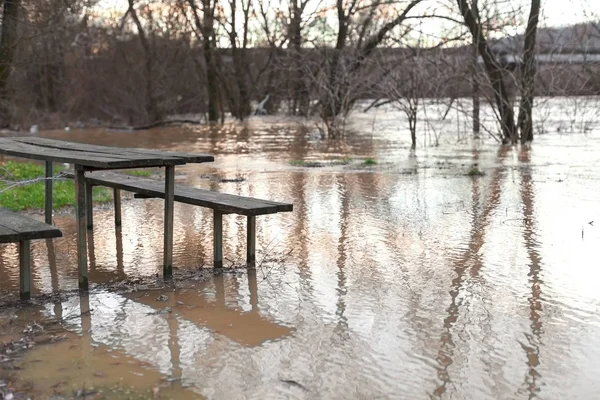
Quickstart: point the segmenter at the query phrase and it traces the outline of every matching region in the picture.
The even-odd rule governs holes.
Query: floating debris
[[[238,177],[234,178],[221,178],[220,177],[219,182],[224,183],[234,183],[245,182],[246,180],[246,178],[242,177]]]

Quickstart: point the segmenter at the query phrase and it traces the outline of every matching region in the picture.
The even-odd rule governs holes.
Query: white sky
[[[600,0],[542,0],[542,18],[539,26],[563,26],[591,20],[600,21]],[[454,18],[461,19],[456,10],[456,0],[427,0],[411,12],[411,15],[417,15],[426,10],[436,10],[435,13],[448,15],[448,6],[452,6],[456,15],[450,15]],[[443,37],[447,34],[449,27],[456,26],[446,21],[430,19],[422,23],[419,30],[431,39]],[[127,0],[100,0],[102,14],[106,13],[118,18],[127,10]],[[517,8],[521,5],[524,12],[520,16],[522,21],[526,21],[530,5],[530,0],[501,0],[509,2],[511,8]],[[510,34],[522,33],[525,24],[521,24],[516,30],[505,29],[504,34]],[[283,8],[287,8],[288,0],[271,0],[271,4],[281,4]],[[332,0],[312,0],[320,7],[330,4]],[[160,4],[161,0],[135,0],[153,3]],[[480,5],[493,1],[491,0],[479,0]],[[335,14],[332,10],[332,17],[335,21]],[[225,2],[227,0],[218,0]]]
[[[569,25],[591,19],[600,20],[600,0],[542,0],[542,8],[544,16],[546,19],[546,25]]]

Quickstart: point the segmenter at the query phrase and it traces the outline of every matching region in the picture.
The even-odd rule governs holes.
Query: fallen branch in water
[[[183,119],[179,119],[177,120],[167,120],[157,121],[149,124],[136,126],[113,126],[111,125],[107,127],[108,129],[117,130],[135,131],[138,130],[146,130],[162,126],[174,124],[192,124],[197,125],[202,124],[202,121],[197,120]]]

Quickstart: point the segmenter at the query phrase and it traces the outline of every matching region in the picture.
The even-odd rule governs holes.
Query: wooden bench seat
[[[176,186],[174,192],[174,201],[213,209],[214,213],[214,264],[215,268],[223,267],[222,244],[222,214],[238,214],[247,216],[247,263],[250,267],[255,265],[255,238],[256,216],[261,215],[293,211],[293,205],[289,203],[284,203],[216,192],[208,190],[186,186]],[[92,210],[93,206],[92,195],[92,186],[99,186],[111,187],[114,191],[115,223],[118,227],[121,223],[121,212],[120,191],[122,190],[134,193],[136,198],[165,198],[165,186],[163,182],[148,178],[138,177],[115,172],[94,171],[86,174],[86,183],[87,225],[90,230],[93,225]]]
[[[30,299],[31,287],[31,263],[30,240],[41,239],[49,239],[63,236],[62,232],[53,226],[44,223],[27,216],[4,209],[0,209],[0,243],[8,243],[19,242],[20,284],[20,299],[25,300]]]

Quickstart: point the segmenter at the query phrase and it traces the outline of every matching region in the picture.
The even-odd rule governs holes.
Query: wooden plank
[[[7,243],[27,240],[62,237],[62,234],[60,230],[43,222],[36,220],[30,217],[19,214],[6,209],[0,209],[0,243]]]
[[[213,267],[217,269],[223,268],[223,239],[222,218],[223,214],[218,210],[214,210],[213,217]]]
[[[255,268],[256,258],[255,254],[256,252],[256,216],[248,216],[247,219],[247,268],[253,269]]]
[[[80,292],[87,292],[88,288],[87,256],[86,245],[86,215],[85,192],[85,177],[84,170],[80,168],[76,170],[75,187],[76,217],[78,229],[77,230],[77,253],[79,277],[79,288]]]
[[[115,188],[113,191],[114,210],[114,214],[115,226],[120,227],[122,224],[121,203],[121,195],[120,190]]]
[[[29,300],[31,293],[31,259],[30,240],[24,240],[19,242],[19,254],[20,276],[20,296],[21,300]]]
[[[47,225],[52,225],[53,213],[53,179],[52,181],[53,173],[53,163],[50,161],[46,161],[45,166],[45,221]]]
[[[234,213],[244,215],[259,215],[293,211],[293,205],[288,203],[282,203],[222,193],[191,187],[184,187],[180,186],[175,188],[174,201],[220,210],[224,213]],[[152,197],[164,198],[164,185],[159,181],[147,178],[135,177],[113,172],[98,172],[88,173],[86,177],[95,185],[106,186],[140,194],[145,196]]]
[[[86,181],[85,188],[86,213],[86,225],[88,230],[93,229],[93,185]]]
[[[185,160],[181,158],[174,158],[159,156],[132,155],[128,156],[115,154],[106,154],[59,149],[34,145],[20,142],[9,138],[0,138],[0,153],[18,157],[48,161],[75,164],[93,168],[106,169],[133,168],[170,165],[178,165],[185,164]]]
[[[201,154],[163,150],[148,149],[106,146],[74,142],[70,142],[59,140],[37,137],[21,137],[13,139],[20,142],[51,148],[71,150],[88,152],[102,154],[118,154],[126,157],[133,156],[176,158],[183,158],[188,163],[195,163],[210,162],[214,161],[214,157],[207,154]]]
[[[164,189],[165,193],[164,212],[164,241],[163,254],[164,258],[163,269],[163,277],[168,278],[172,277],[173,237],[174,211],[174,166],[166,166]]]

